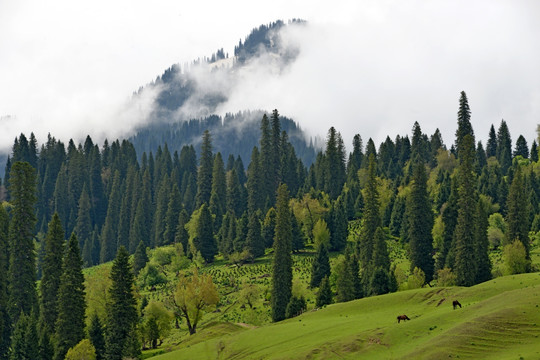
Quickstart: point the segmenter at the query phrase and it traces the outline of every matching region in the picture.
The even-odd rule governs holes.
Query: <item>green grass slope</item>
[[[230,332],[217,331],[212,337],[212,326],[208,326],[181,344],[179,350],[153,357],[157,360],[188,359],[393,359],[540,359],[540,273],[532,273],[502,277],[473,287],[427,288],[406,291],[332,305],[320,310],[308,312],[301,316],[278,323],[252,329],[245,327],[236,327]],[[411,320],[397,324],[396,316],[402,314],[407,314]],[[456,298],[464,305],[462,309],[452,310],[452,302]]]

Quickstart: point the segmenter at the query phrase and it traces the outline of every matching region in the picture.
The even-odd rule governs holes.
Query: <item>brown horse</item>
[[[453,309],[455,310],[459,305],[460,309],[462,306],[458,300],[454,300],[452,304],[453,304]]]
[[[397,316],[397,320],[399,324],[401,320],[405,321],[406,320],[410,320],[410,318],[408,318],[408,316],[404,314],[405,315],[401,315]]]

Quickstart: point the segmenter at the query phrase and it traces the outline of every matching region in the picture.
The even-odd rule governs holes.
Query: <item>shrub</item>
[[[456,284],[456,275],[452,272],[450,268],[446,267],[443,269],[441,269],[437,271],[437,285],[440,286],[455,286]]]
[[[507,275],[524,273],[528,271],[530,267],[530,261],[526,257],[526,251],[524,246],[521,241],[516,240],[511,244],[509,244],[504,247],[503,253],[503,257]]]

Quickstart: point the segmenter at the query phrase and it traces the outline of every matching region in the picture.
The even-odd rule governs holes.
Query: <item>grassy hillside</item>
[[[539,337],[540,333],[540,273],[501,277],[470,288],[426,288],[406,291],[329,306],[286,321],[257,328],[251,328],[237,324],[210,323],[197,334],[182,342],[179,349],[153,358],[157,360],[180,359],[302,359],[356,358],[377,359],[446,359],[450,358],[473,359],[486,358],[509,359],[540,359]],[[397,324],[396,317],[401,314],[407,314],[411,320]],[[452,302],[456,298],[464,305],[462,309],[452,310]]]

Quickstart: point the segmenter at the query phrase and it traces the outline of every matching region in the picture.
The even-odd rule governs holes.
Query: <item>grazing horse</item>
[[[452,304],[453,304],[453,309],[455,310],[459,305],[460,309],[462,306],[458,300],[454,300]]]
[[[405,321],[406,320],[410,320],[407,315],[401,315],[397,316],[397,320],[399,324],[401,320]]]

